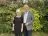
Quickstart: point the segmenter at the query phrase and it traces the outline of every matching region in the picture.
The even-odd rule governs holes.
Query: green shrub
[[[11,26],[12,21],[13,23],[13,17],[14,19],[15,12],[10,10],[8,7],[0,7],[0,33],[11,32],[12,27]]]
[[[33,28],[34,31],[41,30],[42,26],[40,23],[39,16],[40,18],[39,11],[31,8],[31,12],[33,13],[34,17]]]

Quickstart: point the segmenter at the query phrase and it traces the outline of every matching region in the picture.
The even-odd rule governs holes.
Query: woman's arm
[[[22,20],[21,28],[21,32],[23,32],[23,15],[21,15],[21,22]]]
[[[23,24],[22,22],[21,28],[21,32],[23,32]]]

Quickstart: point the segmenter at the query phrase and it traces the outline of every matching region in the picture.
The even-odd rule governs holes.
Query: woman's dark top
[[[16,25],[14,25],[14,29],[15,33],[20,33],[21,32],[21,28],[22,22],[23,22],[22,17],[17,18],[19,17],[14,17],[14,21],[12,22]]]

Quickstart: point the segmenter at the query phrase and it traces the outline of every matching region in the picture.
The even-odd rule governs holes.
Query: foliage
[[[38,28],[40,27],[39,24],[41,25],[41,31],[48,32],[48,4],[47,5],[48,1],[47,0],[44,0],[44,1],[43,0],[34,1],[34,0],[30,1],[30,5],[32,8],[35,8],[35,10],[37,10],[39,14],[37,16],[39,16],[37,19],[38,19],[37,21],[35,20],[36,22],[38,21],[38,23],[37,24],[35,23],[36,24],[33,28],[35,27],[35,28],[38,27]],[[36,11],[33,11],[36,12],[37,15],[37,12]],[[36,18],[35,16],[34,18]],[[37,27],[36,25],[38,25]],[[38,23],[40,23],[38,24]],[[32,4],[32,5],[31,5]],[[35,15],[36,16],[36,15]],[[39,20],[39,21],[38,20]],[[34,25],[34,24],[33,24]],[[35,27],[36,26],[36,27]]]
[[[11,26],[13,19],[14,15],[15,15],[14,11],[10,11],[13,9],[10,10],[10,7],[6,7],[2,6],[1,8],[0,6],[0,33],[7,32],[11,32]]]
[[[40,15],[40,22],[43,26],[42,30],[45,32],[48,32],[48,3],[47,5],[48,1],[46,1],[48,0],[44,1],[44,6],[41,10]]]
[[[33,27],[33,29],[34,31],[41,30],[42,26],[40,23],[39,16],[40,18],[39,11],[35,10],[36,9],[31,8],[31,11],[34,16]]]
[[[42,30],[46,32],[48,32],[48,15],[47,17],[48,13],[48,1],[46,0],[47,1],[39,0],[37,1],[33,0],[29,0],[31,1],[27,4],[32,8],[30,10],[32,14],[33,12],[34,17],[33,28],[34,31],[41,30],[42,32]],[[9,3],[6,5],[0,5],[0,33],[7,32],[11,32],[11,27],[12,29],[11,25],[13,21],[13,19],[15,15],[16,9],[22,7],[24,5],[21,3],[17,3],[17,4],[12,2],[10,3]],[[23,10],[22,8],[21,11]]]

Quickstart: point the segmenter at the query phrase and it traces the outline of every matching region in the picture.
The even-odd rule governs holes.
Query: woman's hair
[[[21,11],[19,10],[21,9],[18,9],[17,8],[16,13]]]

